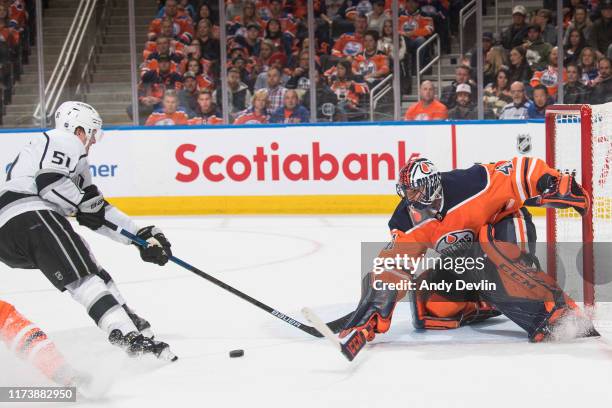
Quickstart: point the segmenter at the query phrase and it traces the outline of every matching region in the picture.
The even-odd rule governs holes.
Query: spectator
[[[579,56],[586,44],[586,41],[581,31],[577,29],[572,29],[569,33],[566,44],[564,44],[564,66],[571,62],[578,62]]]
[[[226,1],[226,17],[228,21],[232,21],[233,20],[237,17],[243,14],[244,2],[243,0],[230,0]]]
[[[198,39],[194,39],[190,45],[184,48],[184,53],[187,56],[182,61],[179,68],[180,72],[185,72],[188,68],[189,61],[196,60],[199,64],[199,69],[196,73],[202,73],[209,76],[213,74],[213,61],[201,57],[201,50],[200,43]]]
[[[264,88],[255,92],[252,98],[251,106],[241,113],[234,122],[234,125],[249,124],[265,124],[269,123],[270,116],[268,106],[269,105],[268,94]]]
[[[505,65],[505,55],[504,51],[502,47],[492,47],[486,55],[484,67],[484,75],[483,77],[485,85],[489,84],[495,81],[496,75],[501,68]]]
[[[478,115],[475,109],[475,105],[471,104],[471,88],[467,83],[457,85],[456,94],[456,102],[454,107],[448,111],[448,118],[456,120],[474,120],[478,118]]]
[[[262,27],[265,23],[264,21],[258,18],[255,4],[251,1],[247,1],[242,10],[242,15],[235,17],[232,21],[228,21],[228,29],[227,34],[230,36],[235,36],[242,37],[246,36],[248,28],[252,25],[257,27],[257,38],[263,34]]]
[[[364,51],[356,56],[353,61],[352,66],[353,73],[362,77],[364,81],[366,81],[370,87],[374,86],[387,76],[390,72],[389,61],[385,54],[377,50],[377,45],[379,37],[378,32],[370,30],[364,34]]]
[[[198,15],[196,19],[196,27],[198,27],[201,20],[209,20],[211,24],[212,28],[211,30],[213,38],[219,39],[219,29],[218,24],[219,20],[218,15],[218,9],[216,13],[213,13],[209,4],[203,3],[199,9]]]
[[[266,89],[269,102],[269,108],[271,112],[275,112],[277,110],[282,106],[285,94],[287,90],[281,83],[281,70],[275,67],[271,67],[267,72],[267,85]]]
[[[366,25],[363,30],[367,29],[367,15],[373,10],[370,1],[356,0],[344,0],[338,9],[333,21],[334,37],[335,37],[342,33],[350,32],[353,27],[353,25],[358,17],[363,16],[366,20]]]
[[[421,84],[420,91],[420,101],[410,106],[407,110],[404,116],[404,119],[410,121],[419,121],[444,120],[448,118],[448,111],[446,106],[441,102],[436,100],[434,96],[435,90],[433,83],[427,79]],[[456,95],[454,91],[452,95]]]
[[[483,61],[486,61],[486,57],[489,51],[493,46],[494,42],[494,38],[493,33],[489,32],[483,32],[482,43],[482,49]],[[477,66],[477,60],[478,54],[475,47],[469,52],[471,53],[470,60],[470,66],[472,69],[473,74]],[[485,80],[485,84],[487,83]]]
[[[509,83],[511,84],[517,81],[523,82],[524,84],[528,84],[533,76],[533,72],[528,63],[526,57],[526,50],[522,46],[518,46],[513,48],[510,52]]]
[[[533,88],[533,101],[530,105],[528,109],[528,115],[529,119],[536,119],[545,117],[545,113],[546,107],[553,103],[552,100],[548,94],[548,90],[545,86],[540,84]]]
[[[541,36],[544,42],[548,43],[552,45],[557,45],[557,31],[554,26],[551,22],[552,18],[552,11],[543,7],[542,9],[538,10],[532,21],[540,27]]]
[[[10,51],[14,53],[19,45],[20,40],[20,36],[19,32],[15,28],[11,27],[9,23],[8,10],[4,4],[0,4],[0,41],[7,45]],[[5,63],[9,61],[3,61]]]
[[[289,89],[297,89],[305,91],[310,87],[309,72],[309,50],[303,50],[300,54],[298,60],[298,66],[294,68],[294,69],[285,86]]]
[[[336,95],[338,99],[338,106],[347,116],[348,120],[359,120],[364,118],[365,112],[360,105],[360,96],[367,94],[367,86],[353,80],[351,65],[348,60],[342,60],[337,63],[335,72],[330,79],[330,87]]]
[[[256,80],[254,87],[255,90],[263,89],[267,87],[268,77],[268,73],[269,69],[274,68],[278,70],[281,74],[281,78],[280,82],[283,86],[289,81],[289,76],[284,73],[284,68],[286,64],[286,58],[284,54],[280,52],[277,52],[270,57],[269,61],[270,67],[266,71],[259,74]]]
[[[549,60],[549,56],[552,49],[552,45],[543,41],[540,31],[540,26],[534,24],[529,26],[527,33],[527,37],[523,45],[527,52],[527,61],[534,71],[543,70],[546,66]]]
[[[512,98],[512,102],[506,105],[502,110],[499,118],[502,120],[517,119],[529,119],[528,112],[531,102],[526,98],[525,85],[519,81],[515,81],[511,86],[510,90]]]
[[[220,111],[214,101],[212,93],[209,91],[202,91],[198,93],[197,100],[197,104],[195,112],[196,116],[188,121],[188,125],[216,125],[223,124],[223,119]]]
[[[154,61],[149,65],[150,69],[146,70],[142,76],[142,81],[146,84],[153,83],[162,85],[164,89],[179,89],[182,85],[182,77],[174,70],[176,69],[168,55],[162,55],[155,61]],[[156,61],[156,65],[152,63]]]
[[[296,37],[297,31],[297,23],[293,16],[287,12],[284,8],[284,0],[269,0],[269,14],[268,21],[275,20],[279,21],[279,31],[285,34],[290,38]],[[290,52],[285,54],[289,55]]]
[[[525,7],[521,5],[516,5],[512,11],[512,24],[503,31],[501,35],[501,41],[504,48],[509,50],[522,44],[527,33],[527,26],[526,19],[527,13]]]
[[[229,113],[232,119],[240,112],[246,109],[247,103],[251,98],[251,94],[247,85],[240,80],[240,70],[233,67],[228,69],[227,79],[228,91],[228,105]],[[218,106],[222,106],[222,95],[218,89],[215,93],[217,104]]]
[[[382,31],[381,35],[379,39],[377,48],[391,58],[395,57],[394,56],[393,43],[393,25],[391,19],[386,19],[383,24]],[[405,41],[399,40],[399,60],[401,61],[405,59],[406,53],[406,46]]]
[[[244,32],[244,36],[242,35],[236,36],[233,41],[237,44],[244,48],[247,52],[249,56],[256,56],[259,54],[262,40],[260,37],[260,26],[255,23],[248,23]]]
[[[310,122],[310,115],[308,109],[299,104],[299,99],[296,90],[286,90],[283,100],[283,105],[273,112],[270,119],[270,123],[306,123]]]
[[[372,3],[372,11],[367,15],[368,19],[368,29],[378,32],[380,34],[382,31],[384,22],[388,18],[385,12],[385,0],[374,0]]]
[[[188,71],[183,76],[183,80],[182,89],[178,91],[177,96],[178,94],[179,105],[187,114],[190,118],[195,116],[195,112],[197,107],[197,82],[196,77],[193,73]]]
[[[320,75],[318,71],[313,72],[316,85],[316,94],[315,98],[316,104],[316,112],[317,120],[334,121],[346,121],[347,119],[345,113],[338,105],[338,100],[337,96],[324,80],[320,80]],[[310,87],[306,92],[302,100],[305,105],[310,106],[310,94],[312,87]]]
[[[275,45],[276,49],[282,51],[285,56],[291,55],[293,38],[290,34],[282,31],[281,26],[281,22],[277,19],[271,18],[267,23],[265,31],[265,39],[269,40]]]
[[[195,16],[195,11],[194,6],[190,4],[190,0],[180,0],[178,3],[178,10],[186,13],[189,17],[193,19]],[[166,8],[164,4],[159,10],[157,16],[157,18],[162,18],[165,14],[165,10]]]
[[[554,99],[556,99],[557,90],[559,81],[559,70],[557,64],[558,47],[554,47],[550,53],[549,58],[549,63],[547,68],[543,70],[535,72],[530,84],[534,88],[538,85],[542,84],[546,87],[550,96]],[[567,80],[567,74],[565,68],[562,69],[562,79],[565,83]]]
[[[611,61],[606,56],[598,61],[599,75],[593,82],[594,86],[590,99],[590,103],[595,104],[601,104],[609,102],[612,102],[612,82]]]
[[[188,117],[186,113],[178,107],[178,97],[176,91],[172,90],[167,90],[163,96],[162,105],[162,111],[158,112],[153,112],[146,121],[145,126],[163,126],[186,125],[188,122]]]
[[[160,33],[163,20],[169,20],[172,22],[173,30],[172,37],[177,39],[185,44],[189,44],[193,38],[194,34],[193,27],[193,22],[187,13],[178,9],[178,2],[175,0],[166,0],[164,14],[160,17],[153,20],[149,26],[148,39],[151,40],[155,40]]]
[[[582,104],[589,103],[590,89],[581,83],[582,71],[580,67],[576,63],[572,62],[566,66],[567,74],[567,82],[564,86],[564,95],[563,102],[566,104]]]
[[[434,23],[432,18],[423,16],[419,10],[417,0],[406,0],[406,13],[408,14],[399,17],[399,32],[405,41],[407,49],[410,50],[412,56],[416,63],[416,50],[425,42],[427,37],[431,36],[434,32]],[[427,64],[427,49],[422,49],[419,56],[421,67]],[[416,68],[415,64],[412,64],[411,68]]]
[[[169,37],[159,36],[155,42],[155,48],[150,52],[146,54],[148,54],[146,58],[147,62],[154,60],[158,60],[161,55],[165,55],[169,56],[170,60],[176,64],[180,64],[184,57],[184,53],[177,53],[175,48],[171,50],[171,41]]]
[[[595,51],[599,59],[605,56],[612,41],[612,0],[603,0],[600,4],[601,18],[594,22],[589,38],[589,44]]]
[[[472,90],[472,94],[477,94],[476,86],[474,82],[470,78],[470,68],[466,65],[462,65],[456,68],[455,79],[451,85],[447,86],[442,89],[442,94],[441,101],[449,110],[455,106],[456,98],[456,94],[455,96],[456,89],[459,84],[467,84],[471,86]]]
[[[184,76],[188,73],[192,73],[195,77],[198,91],[208,90],[212,92],[215,88],[214,80],[202,71],[202,66],[197,59],[190,59],[187,63],[186,67],[186,71]]]
[[[590,47],[585,47],[582,51],[579,58],[579,64],[582,70],[582,83],[589,87],[593,86],[593,82],[598,75],[597,57],[594,49]]]
[[[255,61],[254,72],[257,74],[267,71],[270,65],[270,58],[276,53],[276,48],[271,40],[264,40],[260,43],[260,47],[259,54],[255,57]]]
[[[564,40],[567,43],[570,32],[575,29],[579,30],[582,34],[584,38],[589,38],[592,27],[592,23],[589,17],[587,10],[583,4],[576,6],[572,20],[565,31]]]
[[[502,110],[508,103],[512,102],[512,97],[510,92],[509,71],[503,68],[498,71],[495,82],[488,85],[484,90],[484,110],[486,118],[498,118]]]
[[[360,15],[354,19],[354,32],[342,34],[335,43],[332,49],[332,56],[336,57],[336,60],[342,58],[349,58],[355,56],[363,51],[363,36],[367,28],[367,17]]]
[[[213,61],[219,60],[220,56],[220,45],[219,41],[212,36],[212,24],[209,20],[203,19],[198,23],[197,29],[196,36],[200,44],[201,51],[200,53],[202,58]]]

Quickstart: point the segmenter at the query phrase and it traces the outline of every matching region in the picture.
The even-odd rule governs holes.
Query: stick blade
[[[336,349],[342,350],[342,345],[340,341],[329,327],[328,325],[324,323],[322,319],[311,309],[305,306],[301,311],[303,315],[313,326],[318,331],[332,344],[333,344]]]

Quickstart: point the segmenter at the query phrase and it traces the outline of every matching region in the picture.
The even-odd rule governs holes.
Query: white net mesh
[[[591,117],[592,162],[593,232],[593,243],[612,242],[612,173],[611,169],[612,159],[612,103],[601,105],[593,105]],[[580,245],[564,244],[583,242],[582,217],[572,209],[556,210],[557,268],[558,279],[574,299],[582,299],[583,278],[582,273],[582,256]],[[561,110],[555,113],[555,167],[562,172],[575,173],[577,181],[583,184],[581,149],[581,115],[580,110],[565,111]],[[612,286],[609,282],[612,278],[612,244],[594,244],[595,301],[612,301]]]

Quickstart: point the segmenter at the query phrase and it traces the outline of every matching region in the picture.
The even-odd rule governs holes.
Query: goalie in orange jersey
[[[54,344],[41,329],[23,316],[9,303],[0,300],[0,340],[13,352],[23,359],[28,361],[50,380],[62,386],[75,386],[88,382],[87,377],[75,371],[69,366]]]
[[[383,269],[371,272],[364,277],[361,302],[343,329],[341,338],[355,330],[366,331],[368,340],[372,340],[376,333],[384,333],[389,329],[395,304],[408,294],[413,307],[413,324],[419,329],[448,329],[503,314],[526,331],[529,339],[535,342],[555,339],[555,326],[565,322],[565,318],[572,319],[580,329],[576,336],[590,337],[598,335],[589,319],[580,312],[576,305],[551,278],[542,271],[535,255],[535,229],[525,205],[560,208],[572,207],[582,215],[589,209],[589,196],[571,175],[558,173],[539,158],[518,157],[493,164],[478,164],[469,168],[440,173],[432,162],[424,158],[412,159],[401,169],[396,189],[401,199],[389,223],[394,240],[380,253],[378,259],[395,259]],[[415,278],[413,264],[429,249],[436,250],[442,261]],[[423,290],[422,283],[459,282],[482,283],[472,291],[459,290],[458,284],[445,289]],[[461,259],[472,259],[471,267],[459,272],[457,264],[445,262]],[[404,256],[414,262],[407,266],[396,261]],[[494,287],[483,287],[482,282],[495,283]]]

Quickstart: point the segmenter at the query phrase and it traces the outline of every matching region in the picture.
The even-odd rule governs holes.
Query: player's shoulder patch
[[[499,164],[495,167],[495,171],[503,174],[507,176],[509,176],[513,168],[513,164],[512,161],[507,161],[500,164]]]

